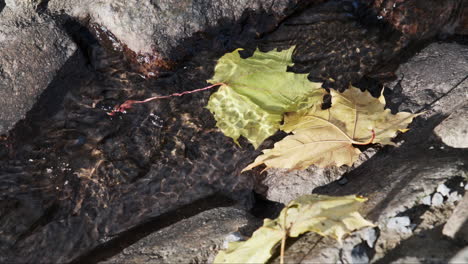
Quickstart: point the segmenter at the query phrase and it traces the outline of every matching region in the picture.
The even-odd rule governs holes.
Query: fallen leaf
[[[279,217],[274,220],[264,219],[264,225],[254,232],[251,238],[243,242],[236,242],[230,243],[227,249],[219,252],[213,263],[265,263],[272,256],[274,248],[282,240],[284,236],[293,237],[297,237],[306,232],[314,232],[323,236],[328,236],[336,239],[339,241],[346,235],[357,229],[374,225],[362,217],[358,211],[361,205],[367,199],[353,195],[340,197],[335,197],[315,194],[302,196],[291,202],[282,211]]]
[[[241,58],[238,50],[224,55],[216,64],[214,77],[207,82],[214,83],[223,83],[220,89],[210,97],[207,107],[213,114],[221,131],[227,136],[233,138],[236,143],[240,136],[244,136],[256,148],[268,137],[275,133],[278,129],[284,113],[297,111],[321,103],[325,90],[321,88],[321,83],[314,83],[309,81],[306,74],[296,74],[285,70],[293,64],[291,57],[294,47],[287,50],[264,52],[257,51],[250,57],[246,59]]]
[[[404,112],[392,115],[389,109],[385,109],[385,100],[382,94],[379,99],[372,97],[369,92],[362,92],[357,88],[351,87],[342,94],[331,89],[332,103],[331,108],[323,110],[316,106],[305,110],[287,114],[281,129],[293,133],[274,145],[274,149],[267,149],[251,164],[243,170],[249,170],[262,164],[266,164],[266,169],[271,168],[304,169],[314,164],[319,167],[347,165],[351,166],[358,158],[360,151],[352,144],[363,145],[374,143],[394,145],[391,139],[400,131],[404,131],[416,115]]]

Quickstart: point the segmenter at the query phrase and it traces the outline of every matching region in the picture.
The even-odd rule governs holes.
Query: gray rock
[[[376,152],[376,148],[370,148],[360,155],[359,160],[355,162],[352,167],[344,166],[339,167],[319,168],[312,166],[302,171],[291,171],[284,169],[270,169],[266,171],[266,176],[261,181],[262,189],[256,191],[269,200],[286,204],[299,196],[306,194],[311,194],[315,188],[326,185],[341,178],[345,173],[350,171],[361,164],[366,160],[373,156]],[[343,185],[346,184],[347,180],[348,179],[344,178],[338,182]]]
[[[445,225],[442,231],[444,235],[449,236],[447,237],[455,238],[459,239],[463,241],[464,239],[464,243],[468,243],[468,193],[466,193],[463,198],[459,203]]]
[[[26,112],[31,109],[37,98],[47,87],[54,78],[56,73],[73,54],[77,48],[70,38],[50,20],[37,16],[23,17],[24,13],[16,13],[6,7],[0,14],[0,129],[0,133],[6,133],[19,120],[25,117]]]
[[[463,249],[454,256],[449,262],[451,264],[457,264],[468,263],[468,247],[466,247]]]
[[[441,139],[446,145],[456,148],[468,148],[468,103],[462,107],[454,112],[446,119],[435,128],[434,131]],[[468,100],[468,88],[466,97]]]
[[[261,184],[265,187],[264,191],[258,190],[256,191],[269,200],[286,204],[297,197],[306,194],[311,194],[316,187],[322,186],[330,183],[340,178],[349,168],[344,167],[338,168],[327,168],[323,169],[312,166],[305,170],[301,171],[290,171],[286,169],[269,169],[266,173],[266,177],[262,180]]]
[[[136,52],[150,53],[156,50],[164,56],[168,55],[168,52],[179,44],[181,40],[191,37],[194,33],[199,32],[218,25],[223,20],[233,21],[238,20],[247,9],[258,11],[263,9],[270,14],[282,16],[287,8],[293,6],[298,0],[267,0],[263,1],[253,0],[221,0],[190,1],[186,0],[179,1],[167,0],[117,0],[113,1],[73,0],[50,0],[48,6],[49,10],[58,13],[63,11],[75,17],[82,18],[90,17],[92,21],[106,27],[109,30],[132,50]]]
[[[409,110],[414,113],[424,109],[425,110],[432,109],[449,115],[458,106],[466,101],[468,92],[468,82],[459,83],[465,78],[468,71],[468,47],[454,43],[433,43],[414,56],[406,63],[401,65],[396,73],[400,77],[394,82],[387,85],[394,90],[401,90],[403,97],[400,96],[392,99],[393,103],[401,103],[399,110]],[[449,99],[451,104],[443,103]],[[443,102],[439,102],[442,97]],[[446,97],[449,92],[450,96]]]
[[[247,225],[254,226],[262,223],[244,211],[235,208],[223,207],[209,210],[187,219],[181,221],[168,227],[151,234],[132,245],[119,254],[101,263],[207,263],[214,258],[219,249],[223,249],[223,243],[232,236],[232,232],[243,231],[244,233]],[[243,237],[239,233],[236,237]]]

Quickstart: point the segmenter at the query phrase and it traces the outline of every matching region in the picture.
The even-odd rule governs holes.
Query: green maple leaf
[[[301,109],[308,108],[315,104],[321,103],[325,91],[321,87],[321,83],[314,83],[309,81],[306,74],[296,74],[285,70],[293,64],[291,57],[294,47],[287,50],[266,52],[255,51],[252,57],[245,59],[240,58],[239,49],[220,58],[215,68],[214,76],[208,82],[213,83],[223,83],[219,90],[210,97],[207,107],[213,114],[221,131],[227,136],[233,138],[236,143],[240,136],[247,138],[256,148],[267,138],[275,133],[278,129],[284,113],[297,111]]]

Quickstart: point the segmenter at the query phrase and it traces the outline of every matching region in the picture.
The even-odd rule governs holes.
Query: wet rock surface
[[[53,20],[36,15],[26,16],[20,6],[14,6],[8,5],[0,14],[0,134],[6,134],[14,125],[18,121],[23,119],[41,94],[48,86],[68,59],[76,52],[77,46]]]
[[[299,67],[293,70],[310,73],[310,79],[336,78],[338,89],[369,74],[383,73],[379,68],[382,63],[392,60],[407,45],[388,37],[386,30],[360,23],[360,17],[348,2],[333,1],[296,14],[285,20],[277,30],[273,30],[279,18],[275,8],[284,11],[283,1],[275,1],[266,21],[251,15],[226,24],[194,41],[192,56],[156,79],[147,80],[123,67],[117,54],[109,53],[97,42],[88,40],[90,24],[72,24],[71,28],[80,50],[67,61],[24,122],[19,123],[7,139],[1,141],[0,180],[0,262],[27,262],[62,263],[83,260],[87,263],[104,259],[92,257],[102,253],[107,258],[117,253],[108,249],[146,222],[157,223],[159,233],[137,237],[142,241],[114,259],[148,260],[147,247],[154,253],[163,247],[174,256],[178,256],[177,244],[151,244],[159,237],[168,237],[182,217],[188,219],[186,223],[196,223],[200,213],[224,205],[216,203],[222,197],[248,208],[252,206],[252,191],[256,184],[252,175],[239,173],[259,153],[241,139],[241,148],[215,129],[214,120],[205,108],[210,91],[136,106],[123,115],[109,116],[106,111],[127,99],[138,99],[196,89],[207,85],[205,81],[211,77],[216,60],[224,53],[246,44],[251,52],[257,43],[267,49],[295,44],[301,46],[294,56]],[[295,187],[289,188],[286,181],[277,180],[263,196],[285,203],[289,190],[295,193],[312,192],[339,195],[357,193],[370,197],[365,212],[369,218],[379,223],[379,229],[366,230],[349,238],[344,248],[311,234],[302,237],[289,247],[288,256],[296,262],[319,259],[328,262],[345,258],[349,261],[358,262],[375,259],[397,260],[408,256],[405,252],[385,257],[389,251],[416,247],[425,239],[413,240],[415,231],[439,240],[441,226],[457,202],[451,193],[464,194],[446,181],[453,180],[466,184],[463,174],[466,169],[466,149],[449,149],[433,132],[435,127],[465,100],[467,86],[465,46],[452,43],[428,46],[438,51],[437,60],[419,64],[411,60],[402,66],[396,83],[388,85],[392,110],[428,111],[414,122],[411,131],[396,138],[398,147],[378,148],[357,167],[347,171],[317,173],[310,171],[296,175]],[[144,42],[149,41],[157,26],[147,13],[152,14],[156,1],[143,1],[148,9],[132,8],[128,10],[117,1],[115,7],[108,2],[70,1],[8,1],[0,14],[21,10],[26,18],[41,13],[48,19],[48,14],[66,14],[79,17],[88,12],[103,12],[92,18],[108,24],[119,37],[130,31],[139,33],[146,22],[150,29],[140,38]],[[200,10],[192,6],[192,2],[181,2],[166,14],[178,19],[191,15],[201,19]],[[211,21],[192,26],[182,23],[182,39],[207,25],[220,25]],[[389,244],[378,232],[387,232],[388,220],[398,218],[406,221],[395,221],[398,236],[389,234]],[[448,260],[460,247],[449,240],[441,248],[446,251],[439,259]],[[433,78],[424,85],[432,85],[433,93],[427,92],[425,87],[405,82],[415,74],[420,79]],[[212,216],[218,227],[244,219],[242,211],[236,211],[233,222]],[[220,13],[219,17],[239,18],[237,7],[228,13]],[[166,44],[156,43],[171,52],[178,52],[169,39]],[[189,230],[185,236],[203,239],[203,234]],[[143,18],[133,29],[130,22],[133,16]],[[207,12],[220,9],[211,2],[206,2]],[[196,206],[197,202],[211,196],[206,207]],[[435,74],[444,72],[455,77],[446,79]],[[324,177],[315,181],[326,185],[319,188],[312,177]],[[430,206],[422,203],[423,197],[430,197]],[[409,256],[416,259],[425,257],[422,253]],[[433,51],[422,50],[421,54],[437,54]],[[412,208],[421,204],[425,207],[420,211]],[[86,3],[98,9],[89,11]],[[427,224],[420,225],[423,214]],[[434,72],[425,75],[428,66]],[[439,187],[443,182],[450,191]],[[206,259],[213,250],[199,258]],[[271,31],[271,35],[256,34]],[[238,26],[227,29],[232,23]],[[120,25],[120,20],[130,24]]]

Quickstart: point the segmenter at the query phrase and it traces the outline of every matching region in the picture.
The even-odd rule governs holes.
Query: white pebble
[[[438,192],[444,196],[447,197],[449,195],[450,191],[450,189],[444,184],[439,184],[437,188],[437,192]]]
[[[410,225],[411,225],[411,221],[409,217],[407,216],[404,216],[400,217],[394,217],[389,219],[387,223],[387,228],[395,230],[400,233],[411,233],[412,231]]]
[[[238,232],[233,232],[226,236],[223,242],[223,248],[225,249],[227,248],[229,243],[231,242],[235,242],[244,240],[244,237]]]
[[[432,198],[432,205],[435,206],[439,206],[443,204],[444,199],[442,195],[442,194],[439,193],[435,193]]]
[[[421,202],[422,204],[430,206],[431,204],[431,196],[429,195],[424,197],[421,199]]]

